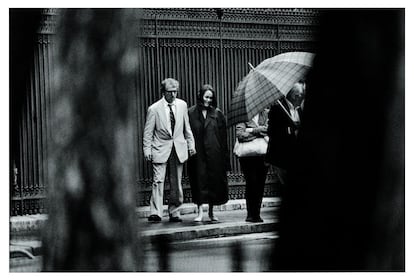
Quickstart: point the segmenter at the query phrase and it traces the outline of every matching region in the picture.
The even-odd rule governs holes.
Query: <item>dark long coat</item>
[[[269,141],[267,153],[265,157],[265,161],[280,168],[288,169],[296,158],[295,154],[297,151],[297,137],[293,131],[294,131],[300,128],[297,124],[294,123],[278,104],[272,106],[268,115],[268,129]],[[281,99],[282,104],[289,113],[288,106],[285,99]],[[302,110],[299,108],[299,116],[302,120]]]
[[[219,109],[210,108],[207,112],[206,119],[202,114],[202,107],[199,105],[194,105],[189,110],[189,118],[191,127],[195,141],[195,146],[197,153],[188,160],[188,168],[193,202],[197,204],[210,203],[208,204],[219,205],[228,202],[228,184],[226,171],[230,170],[230,163],[229,152],[227,142],[227,138],[226,123],[224,115]]]

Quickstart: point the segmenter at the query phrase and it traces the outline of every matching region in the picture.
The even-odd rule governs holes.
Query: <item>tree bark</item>
[[[137,57],[136,40],[138,17],[134,9],[69,9],[62,12],[57,33],[56,82],[54,95],[52,99],[52,131],[49,166],[49,216],[44,236],[44,254],[43,271],[138,271],[139,250],[137,246],[138,230],[135,212],[136,201],[134,159],[134,120],[133,111]]]

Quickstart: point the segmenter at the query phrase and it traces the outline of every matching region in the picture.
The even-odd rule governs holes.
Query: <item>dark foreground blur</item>
[[[300,149],[295,168],[289,171],[288,187],[282,196],[280,224],[280,235],[275,248],[272,269],[286,271],[405,271],[404,200],[404,43],[404,10],[390,10],[329,10],[322,14],[319,44],[313,68],[308,78]],[[305,231],[312,226],[312,232]]]

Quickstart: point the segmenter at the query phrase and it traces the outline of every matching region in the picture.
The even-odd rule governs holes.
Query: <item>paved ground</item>
[[[166,215],[160,223],[147,222],[147,217],[149,213],[146,208],[141,208],[138,215],[141,237],[145,246],[144,250],[145,260],[143,265],[145,271],[158,271],[159,253],[155,245],[160,236],[170,244],[170,271],[233,271],[231,252],[234,241],[242,241],[246,258],[243,261],[243,271],[260,271],[264,269],[264,265],[261,261],[269,248],[270,240],[276,237],[277,223],[277,212],[279,200],[275,198],[267,198],[262,209],[263,223],[251,223],[245,222],[246,214],[244,200],[233,201],[214,212],[220,221],[211,222],[205,212],[203,222],[193,222],[196,215],[194,205],[186,205],[182,216],[183,222],[179,223],[170,223]],[[11,237],[10,246],[11,257],[10,262],[10,271],[40,271],[42,260],[40,254],[42,245],[38,237],[39,229],[47,218],[43,215],[34,217],[17,217],[11,224],[11,231],[18,234]]]
[[[228,237],[224,237],[192,240],[188,241],[173,242],[170,246],[170,251],[168,261],[168,270],[174,272],[228,272],[235,271],[256,272],[267,271],[269,266],[269,256],[272,250],[277,234],[273,232],[267,232],[263,233],[258,233],[246,234]],[[160,257],[156,251],[150,249],[145,251],[143,263],[143,271],[154,272],[159,270]]]
[[[210,237],[229,236],[239,234],[245,234],[261,232],[267,232],[275,230],[277,220],[276,217],[276,207],[262,208],[262,217],[264,221],[263,223],[253,223],[245,222],[246,214],[246,210],[237,210],[214,213],[220,220],[216,222],[211,222],[206,214],[203,222],[194,222],[193,220],[196,216],[196,214],[182,215],[183,222],[179,223],[172,223],[168,222],[168,218],[159,223],[155,223],[149,222],[145,219],[140,219],[140,223],[142,231],[142,235],[144,238],[163,235],[167,237],[171,241],[178,241],[187,240]]]

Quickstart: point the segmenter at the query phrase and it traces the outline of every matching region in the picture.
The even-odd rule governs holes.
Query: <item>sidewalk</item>
[[[274,231],[277,225],[276,212],[276,208],[280,202],[280,198],[264,198],[262,205],[262,213],[263,223],[245,223],[246,213],[245,199],[235,200],[231,200],[227,204],[215,207],[215,214],[220,220],[216,222],[211,222],[208,217],[206,205],[202,223],[193,221],[196,215],[197,207],[193,204],[184,204],[181,211],[183,222],[179,223],[170,223],[168,220],[168,213],[165,205],[163,220],[159,223],[148,222],[147,218],[149,215],[149,207],[141,207],[137,208],[138,223],[141,236],[144,243],[151,244],[155,239],[164,238],[170,241],[180,241],[228,236],[253,233],[267,232]],[[41,231],[47,219],[47,215],[33,215],[29,216],[10,217],[10,257],[26,257],[30,258],[41,254]]]
[[[163,219],[162,223],[153,223],[140,219],[140,225],[142,228],[141,235],[144,241],[151,242],[155,239],[161,238],[165,238],[171,241],[179,241],[206,238],[229,236],[234,235],[256,233],[274,231],[276,228],[277,220],[275,207],[267,207],[262,209],[261,216],[265,222],[261,223],[251,223],[245,222],[246,212],[244,209],[240,210],[218,212],[214,214],[220,219],[216,223],[209,220],[207,213],[204,213],[203,222],[195,222],[192,220],[196,217],[196,213],[182,216],[183,222],[179,223],[172,223],[168,222],[168,218]]]

